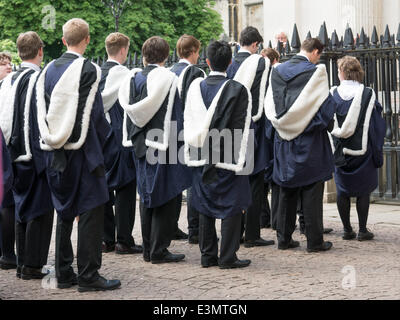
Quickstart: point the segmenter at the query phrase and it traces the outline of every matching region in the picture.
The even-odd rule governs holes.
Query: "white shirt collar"
[[[239,53],[243,53],[241,52],[248,53],[251,55],[252,54],[249,50],[242,48],[240,48],[238,52]]]
[[[159,64],[149,64],[146,66],[152,66],[161,67]]]
[[[119,64],[117,65],[121,65],[119,62],[113,59],[108,59],[107,62],[113,62]]]
[[[178,63],[185,63],[189,65],[189,66],[193,65],[186,59],[182,58],[183,59],[180,59]]]
[[[209,74],[209,76],[222,76],[227,77],[227,73],[225,72],[211,71]]]
[[[296,55],[304,57],[309,61],[310,61],[308,57],[304,54],[301,52]]]
[[[22,68],[26,67],[40,72],[41,70],[41,68],[35,64],[28,62],[22,62],[21,65]]]
[[[83,58],[84,57],[80,54],[76,52],[68,50],[67,52],[66,50],[66,53],[73,54],[79,57],[79,58]]]
[[[339,94],[342,99],[347,101],[352,99],[354,98],[361,83],[351,80],[343,80],[339,86],[337,88]]]

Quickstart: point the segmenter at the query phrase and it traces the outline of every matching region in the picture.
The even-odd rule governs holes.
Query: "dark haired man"
[[[118,144],[118,156],[114,158],[111,167],[106,173],[107,181],[110,192],[110,200],[105,204],[104,221],[104,230],[102,250],[106,252],[114,251],[118,254],[134,254],[143,252],[142,247],[135,243],[132,233],[135,221],[136,201],[136,180],[135,167],[132,155],[132,148],[125,148],[122,144],[122,134],[123,110],[119,103],[118,98],[119,89],[124,78],[129,73],[129,69],[123,65],[126,61],[129,49],[130,41],[129,37],[119,32],[115,32],[108,35],[105,41],[106,50],[108,55],[108,59],[101,68],[102,72],[101,80],[99,84],[99,88],[102,94],[105,115],[113,130]],[[114,218],[113,204],[115,208],[115,216]]]
[[[118,288],[121,284],[119,280],[106,280],[98,272],[101,267],[102,257],[101,251],[104,217],[104,206],[109,197],[105,171],[110,161],[116,153],[110,151],[116,145],[111,128],[105,119],[103,103],[98,86],[101,78],[101,69],[82,56],[90,42],[89,26],[83,19],[73,18],[63,25],[63,43],[68,50],[58,59],[48,64],[38,77],[36,88],[37,117],[40,133],[40,147],[45,150],[47,175],[54,205],[58,213],[56,234],[55,265],[58,288],[63,289],[78,284],[78,292],[112,290]],[[71,240],[71,236],[74,219],[79,215],[77,250],[77,259],[78,275],[73,271],[72,264],[74,256]]]
[[[193,36],[184,34],[178,39],[176,47],[178,56],[180,59],[171,69],[178,77],[178,88],[179,98],[181,102],[183,112],[185,104],[187,92],[193,80],[199,77],[204,78],[206,75],[204,71],[195,66],[198,62],[201,43]],[[198,221],[199,217],[198,212],[195,211],[191,205],[191,187],[187,191],[187,209],[188,229],[189,233],[188,235],[178,228],[178,224],[181,208],[181,197],[178,201],[177,215],[176,220],[175,235],[174,239],[179,240],[188,238],[189,243],[194,244],[198,244]]]
[[[177,145],[178,135],[173,129],[172,122],[176,122],[178,128],[183,126],[183,115],[178,100],[177,84],[179,80],[174,73],[164,67],[166,60],[169,55],[169,45],[165,40],[159,37],[151,37],[143,44],[142,52],[145,69],[133,69],[124,80],[119,92],[119,101],[125,112],[123,128],[123,145],[132,146],[136,170],[138,192],[141,199],[140,208],[143,244],[143,257],[146,262],[152,262],[153,264],[175,262],[183,260],[185,256],[181,254],[174,254],[168,251],[175,229],[177,204],[180,194],[191,185],[191,171],[177,160],[177,151],[172,148]]]
[[[44,156],[39,146],[38,131],[35,114],[31,105],[36,80],[40,72],[40,68],[43,58],[43,43],[36,32],[31,31],[18,35],[16,43],[19,55],[22,61],[21,68],[4,79],[1,89],[0,100],[2,102],[0,120],[6,143],[13,163],[14,179],[13,192],[15,204],[15,229],[17,256],[17,276],[25,280],[34,279],[42,279],[46,274],[42,272],[42,268],[47,262],[47,258],[52,232],[54,210],[46,176]]]
[[[255,142],[254,165],[254,169],[249,178],[252,192],[252,203],[243,218],[242,225],[242,234],[244,231],[244,246],[249,247],[274,245],[274,240],[265,240],[260,237],[260,215],[262,211],[264,192],[264,171],[268,164],[269,160],[272,156],[269,151],[268,144],[265,134],[265,116],[263,112],[264,100],[270,67],[270,61],[262,56],[257,54],[258,47],[264,40],[255,27],[247,27],[240,33],[240,40],[241,48],[233,60],[227,71],[228,77],[237,81],[244,85],[250,90],[252,97],[252,120],[254,124]]]
[[[186,102],[184,115],[185,119],[185,160],[188,165],[195,167],[193,171],[192,200],[192,206],[200,213],[199,240],[201,255],[201,263],[203,267],[218,266],[222,269],[247,267],[251,260],[239,260],[236,255],[240,245],[241,216],[251,203],[251,196],[248,176],[241,174],[246,158],[251,117],[251,102],[250,94],[246,87],[236,81],[227,79],[226,71],[231,61],[231,50],[229,44],[223,41],[215,41],[208,46],[207,53],[207,63],[212,71],[205,80],[198,78],[193,81],[189,89]],[[225,149],[229,141],[220,135],[216,141],[213,135],[213,131],[222,135],[223,131],[231,133],[231,146],[240,142],[240,148],[234,148],[233,156],[229,157],[230,151]],[[215,219],[222,219],[221,226],[221,237],[220,256],[218,260],[218,243],[215,226]],[[242,134],[237,140],[237,130]]]
[[[300,242],[292,240],[292,234],[295,228],[297,200],[300,195],[303,204],[308,252],[326,251],[332,247],[332,243],[323,241],[323,200],[324,182],[332,178],[334,167],[333,157],[327,131],[332,121],[335,110],[335,105],[330,94],[328,80],[325,65],[321,64],[316,66],[323,50],[323,44],[317,39],[308,39],[301,45],[301,52],[290,60],[273,69],[271,77],[271,82],[266,95],[265,108],[266,115],[276,130],[274,145],[275,157],[273,171],[273,181],[280,185],[279,208],[277,226],[278,248],[283,250],[298,247]]]

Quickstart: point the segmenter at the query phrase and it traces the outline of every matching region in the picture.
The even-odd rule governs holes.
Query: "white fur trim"
[[[325,65],[319,64],[317,69],[292,106],[284,116],[279,119],[276,118],[276,114],[275,105],[273,97],[273,84],[271,80],[266,96],[264,105],[266,117],[270,120],[282,139],[290,141],[296,138],[304,131],[316,114],[323,103],[329,97],[329,90],[328,79]]]
[[[190,160],[190,146],[197,148],[202,148],[209,131],[211,122],[225,85],[229,82],[229,80],[224,83],[217,93],[208,109],[206,108],[201,94],[200,83],[203,79],[197,78],[192,83],[188,91],[187,100],[184,115],[184,140],[185,144],[184,151],[184,155],[185,163],[191,167],[198,167],[206,165],[206,159],[196,160]],[[215,167],[228,170],[238,173],[243,170],[246,158],[247,149],[251,120],[252,103],[251,94],[248,88],[246,88],[248,95],[248,104],[244,130],[240,148],[238,162],[235,164],[221,163],[217,163]],[[201,121],[198,119],[204,119]]]
[[[101,94],[102,96],[104,108],[104,113],[108,113],[108,112],[116,102],[118,99],[119,89],[123,80],[129,73],[129,69],[121,65],[116,65],[110,69],[106,80],[104,88]]]
[[[180,98],[182,98],[183,80],[188,69],[189,67],[190,69],[191,65],[188,65],[188,66],[184,68],[180,75],[178,79],[178,82],[177,87]],[[204,76],[203,78],[207,77],[206,76],[206,74],[203,70],[199,68],[199,70],[201,70],[203,72]]]
[[[24,133],[25,147],[26,153],[25,155],[21,155],[14,161],[16,162],[29,161],[32,159],[31,147],[30,149],[29,133],[30,129],[29,124],[29,118],[31,103],[32,95],[35,83],[39,74],[39,72],[35,72],[30,76],[27,92],[24,110]]]
[[[129,102],[130,91],[130,87],[131,79],[135,77],[137,73],[141,72],[143,70],[139,68],[135,68],[131,70],[130,69],[129,74],[127,74],[124,78],[119,90],[119,94],[118,96],[120,100],[120,104],[121,102],[121,97],[124,96],[124,100],[125,100]],[[126,126],[127,120],[127,113],[125,109],[124,108],[124,113],[122,129],[123,138],[122,141],[122,145],[125,147],[132,147],[132,141],[127,139],[127,130]]]
[[[144,127],[153,117],[159,109],[164,101],[177,77],[174,73],[163,67],[157,67],[148,74],[147,81],[147,90],[148,94],[147,97],[140,101],[131,105],[129,102],[130,78],[131,78],[130,73],[123,82],[120,88],[119,101],[122,107],[127,113],[134,124],[140,128]]]
[[[262,56],[257,54],[253,54],[244,60],[238,70],[234,78],[237,81],[244,85],[247,89],[251,90],[254,82],[258,67],[260,59],[265,59],[265,67],[260,84],[259,97],[259,104],[257,114],[252,117],[253,122],[257,122],[261,118],[264,106],[264,102],[266,91],[266,87],[270,66],[270,61]]]
[[[31,71],[31,69],[27,69],[22,72],[14,82],[12,85],[12,78],[15,74],[15,72],[8,75],[3,81],[0,91],[0,126],[3,133],[6,145],[8,145],[10,141],[12,133],[13,125],[14,110],[15,106],[14,107],[16,93],[19,83],[22,78],[27,72]]]
[[[85,58],[79,58],[74,60],[57,82],[52,92],[48,111],[46,111],[45,94],[45,78],[48,68],[53,62],[48,65],[39,76],[36,89],[37,93],[38,121],[41,137],[44,143],[41,143],[41,148],[46,151],[63,148],[67,150],[77,150],[82,146],[86,139],[90,121],[90,116],[101,75],[101,71],[99,67],[92,63],[96,68],[97,78],[93,84],[87,98],[83,113],[82,122],[81,135],[78,141],[74,143],[67,143],[75,125],[75,121],[78,107],[80,79]]]
[[[346,118],[341,127],[338,126],[337,118],[335,113],[334,123],[335,122],[334,128],[331,133],[334,137],[346,139],[352,136],[355,132],[360,114],[361,108],[362,97],[364,89],[364,85],[360,84],[356,91],[354,98],[347,114]],[[333,93],[336,88],[332,88],[330,93]]]

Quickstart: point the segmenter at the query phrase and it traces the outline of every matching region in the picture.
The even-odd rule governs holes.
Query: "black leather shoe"
[[[198,244],[199,242],[199,237],[196,235],[189,237],[188,240],[189,244]]]
[[[95,281],[90,284],[79,284],[78,289],[79,292],[99,291],[103,291],[112,290],[119,288],[121,286],[121,282],[118,280],[107,280],[104,278],[100,276],[98,280]]]
[[[357,240],[360,241],[365,241],[372,240],[374,238],[374,234],[368,230],[365,232],[359,232],[357,236]]]
[[[143,260],[146,262],[150,262],[150,253],[148,252],[143,252]]]
[[[111,252],[115,251],[115,244],[109,245],[104,242],[102,244],[102,252],[105,253]]]
[[[274,245],[275,243],[275,241],[273,240],[265,240],[261,238],[258,238],[260,239],[250,241],[246,240],[245,239],[244,246],[244,247],[248,248],[258,246],[265,246]]]
[[[16,263],[16,259],[10,259],[3,256],[0,259],[0,268],[4,270],[16,269],[17,267]]]
[[[184,240],[188,239],[188,234],[187,234],[180,229],[178,227],[178,229],[174,236],[173,240]]]
[[[301,242],[292,240],[288,243],[290,244],[278,244],[278,249],[280,250],[284,250],[296,248],[300,246],[300,243]]]
[[[45,273],[42,272],[42,268],[32,268],[24,266],[22,266],[21,273],[21,279],[25,280],[38,279],[42,279],[47,275],[49,274],[49,270]]]
[[[311,253],[314,252],[328,251],[332,247],[332,243],[328,241],[324,241],[320,246],[313,248],[307,248],[307,252]]]
[[[116,254],[136,254],[143,253],[143,249],[142,246],[136,245],[129,247],[123,244],[117,243],[115,247],[115,250]]]
[[[222,269],[228,269],[239,268],[243,268],[249,266],[251,262],[251,260],[239,260],[239,259],[234,262],[235,263],[227,264],[219,264],[219,268]]]
[[[357,235],[356,234],[354,231],[349,231],[351,232],[344,231],[344,233],[342,237],[343,240],[350,240],[355,239]]]
[[[240,242],[240,244],[243,244],[245,242],[244,237],[241,237]]]
[[[331,228],[324,228],[323,231],[324,234],[328,234],[332,232],[334,230]]]
[[[170,263],[182,261],[185,257],[185,255],[183,254],[177,254],[167,253],[163,258],[159,259],[155,259],[151,260],[152,265],[153,264]]]
[[[57,288],[61,289],[65,289],[70,288],[78,284],[77,275],[74,273],[69,279],[60,281],[57,281]]]

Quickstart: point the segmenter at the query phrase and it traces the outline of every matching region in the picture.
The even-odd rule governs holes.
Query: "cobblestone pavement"
[[[278,246],[258,247],[247,249],[242,246],[238,253],[238,258],[248,258],[252,260],[250,267],[242,269],[222,270],[216,267],[205,269],[200,267],[200,254],[198,245],[191,245],[184,241],[173,241],[169,250],[178,253],[184,253],[186,257],[185,261],[175,264],[165,264],[155,265],[144,262],[141,255],[117,255],[113,253],[103,254],[103,263],[101,274],[108,278],[119,278],[122,284],[120,289],[108,292],[78,293],[76,288],[60,290],[53,288],[55,279],[50,278],[46,281],[34,280],[26,281],[15,278],[15,270],[8,271],[0,270],[0,299],[64,299],[69,300],[80,299],[120,299],[143,300],[163,299],[213,300],[218,299],[229,300],[309,299],[313,300],[338,299],[400,299],[400,207],[375,204],[371,205],[369,223],[368,227],[375,233],[375,240],[369,242],[343,241],[341,237],[342,227],[334,204],[324,204],[325,227],[332,227],[335,231],[324,238],[333,242],[333,249],[324,253],[307,253],[305,237],[296,230],[293,239],[301,241],[301,247],[293,250],[283,251],[276,250]],[[141,243],[140,218],[137,210],[134,234],[137,243]],[[184,205],[179,223],[181,228],[187,231],[186,208]],[[270,229],[262,229],[262,238],[276,240],[275,232]],[[54,229],[48,264],[54,265]],[[357,220],[354,204],[352,210],[353,226],[357,232]],[[73,235],[76,244],[76,224]],[[74,266],[76,272],[76,260]]]

